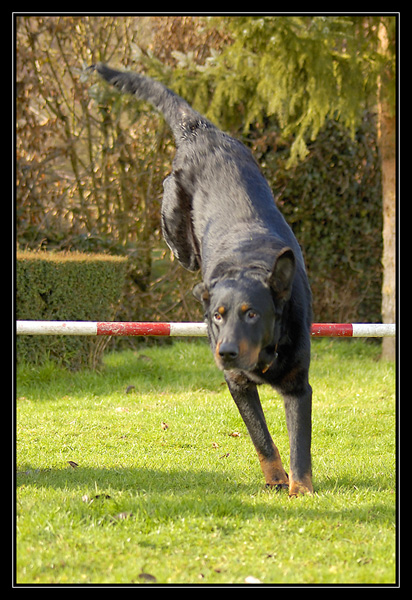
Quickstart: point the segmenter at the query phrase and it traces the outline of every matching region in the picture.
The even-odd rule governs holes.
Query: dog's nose
[[[220,356],[222,360],[235,360],[239,355],[239,350],[238,346],[234,343],[230,342],[222,342],[219,347],[219,356]]]

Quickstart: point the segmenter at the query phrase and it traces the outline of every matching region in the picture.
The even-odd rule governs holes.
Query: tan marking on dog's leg
[[[299,480],[295,480],[291,471],[289,477],[290,481],[289,490],[289,496],[295,496],[307,494],[313,494],[313,487],[311,474],[306,474]]]
[[[274,455],[269,458],[258,452],[258,455],[262,471],[267,485],[274,486],[280,485],[284,487],[288,487],[289,481],[288,476],[283,467],[279,452],[276,446],[273,443]]]

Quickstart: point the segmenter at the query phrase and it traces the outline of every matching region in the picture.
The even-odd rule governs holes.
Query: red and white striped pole
[[[167,336],[174,337],[207,336],[206,323],[173,323],[151,322],[97,322],[75,321],[22,321],[17,321],[16,334],[21,335],[69,335],[92,336]],[[311,330],[312,337],[394,337],[396,333],[396,324],[343,323],[313,323]]]

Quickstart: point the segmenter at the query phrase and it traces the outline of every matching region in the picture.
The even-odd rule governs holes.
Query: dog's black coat
[[[94,68],[109,82],[124,92],[128,92],[148,101],[162,112],[174,135],[177,149],[171,174],[165,179],[162,209],[162,227],[165,240],[183,266],[190,271],[202,270],[203,282],[194,289],[194,294],[204,305],[210,342],[218,366],[224,370],[226,381],[255,445],[267,483],[272,486],[289,486],[289,494],[312,492],[310,455],[311,433],[311,388],[308,381],[310,354],[311,296],[300,248],[291,230],[277,208],[270,189],[251,153],[244,145],[221,131],[193,109],[181,98],[158,82],[138,74],[117,71],[98,63]],[[267,427],[257,391],[257,384],[269,383],[283,395],[290,443],[290,466],[288,478]]]

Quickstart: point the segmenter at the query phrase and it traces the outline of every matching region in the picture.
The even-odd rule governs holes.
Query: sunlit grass
[[[243,583],[250,575],[265,583],[394,583],[395,577],[395,415],[394,364],[377,361],[378,348],[354,340],[314,341],[310,381],[314,390],[313,417],[313,464],[315,495],[290,500],[286,494],[266,490],[256,455],[246,430],[205,342],[181,343],[107,355],[102,372],[70,372],[49,364],[37,369],[27,366],[19,368],[17,383],[16,431],[17,437],[17,583],[149,583]],[[270,387],[261,387],[261,396],[270,430],[280,450],[287,471],[289,461],[287,436],[282,400]]]

